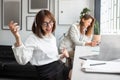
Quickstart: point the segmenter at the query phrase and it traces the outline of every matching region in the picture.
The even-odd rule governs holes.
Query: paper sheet
[[[120,62],[110,61],[104,61],[90,60],[85,60],[82,65],[81,67],[83,71],[88,72],[97,72],[110,73],[120,73]]]

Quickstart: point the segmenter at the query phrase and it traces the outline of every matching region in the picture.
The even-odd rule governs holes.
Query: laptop
[[[101,39],[100,48],[100,53],[98,59],[103,60],[112,60],[119,59],[120,57],[120,35],[101,35]]]
[[[103,60],[107,61],[111,60],[120,59],[120,35],[101,35],[101,41],[99,47],[100,45],[100,51],[99,55],[87,56],[83,56],[84,59],[98,60]]]

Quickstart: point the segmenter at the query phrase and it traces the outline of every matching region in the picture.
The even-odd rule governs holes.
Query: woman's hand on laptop
[[[96,41],[92,41],[91,44],[92,47],[97,46],[100,44]]]
[[[92,46],[93,47],[98,45],[98,42],[94,41],[90,41],[92,42],[87,42],[86,41],[85,46]]]

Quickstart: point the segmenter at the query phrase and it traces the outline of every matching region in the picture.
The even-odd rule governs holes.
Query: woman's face
[[[83,19],[84,25],[86,28],[91,25],[92,19],[90,18],[86,20]]]
[[[42,24],[42,28],[45,33],[45,37],[47,35],[50,35],[52,32],[54,22],[50,19],[47,17],[45,17],[44,22]]]

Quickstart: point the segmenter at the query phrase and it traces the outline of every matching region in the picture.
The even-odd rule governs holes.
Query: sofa
[[[24,77],[29,78],[37,78],[37,73],[36,68],[29,63],[25,65],[21,65],[16,62],[12,49],[10,45],[0,45],[0,76],[5,76],[18,77],[22,77],[26,78]]]

